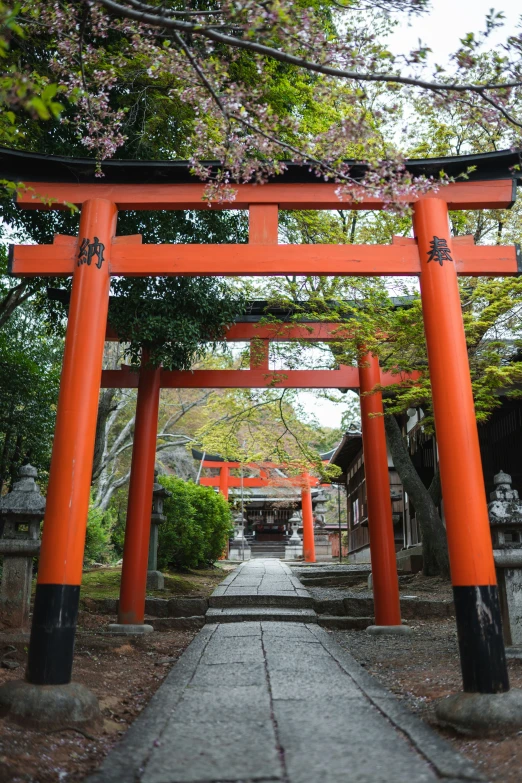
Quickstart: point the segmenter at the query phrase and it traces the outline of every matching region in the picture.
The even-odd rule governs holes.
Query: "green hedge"
[[[84,561],[84,565],[91,565],[95,562],[105,564],[111,563],[114,558],[114,551],[112,541],[112,535],[116,520],[116,515],[114,511],[110,509],[103,511],[98,509],[90,508],[88,515],[85,546]]]
[[[171,476],[159,476],[159,482],[173,494],[164,501],[164,513],[167,519],[159,528],[158,565],[159,569],[174,568],[196,568],[211,564],[219,558],[233,529],[232,518],[228,503],[221,495],[214,492],[212,488],[204,487]]]

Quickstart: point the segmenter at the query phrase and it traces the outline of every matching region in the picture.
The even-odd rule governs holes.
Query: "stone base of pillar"
[[[316,562],[327,562],[332,560],[332,546],[328,535],[316,532],[314,537],[315,539],[315,558]]]
[[[129,624],[111,623],[108,627],[109,633],[114,635],[129,636],[141,636],[153,632],[153,626],[146,624]]]
[[[382,625],[371,625],[366,628],[367,632],[374,635],[409,635],[413,633],[412,628],[406,625],[388,625],[390,626]]]
[[[0,687],[0,716],[26,728],[30,728],[51,731],[68,727],[84,729],[96,728],[101,725],[102,719],[97,698],[89,689],[78,683],[72,683],[61,685],[35,685],[23,681],[16,680],[7,682]]]
[[[294,545],[288,544],[290,545],[285,546],[285,560],[294,560],[303,559],[303,549],[302,542],[298,544]]]
[[[231,541],[230,541],[228,558],[229,560],[238,561],[249,560],[251,557],[251,549],[248,544],[248,540],[244,538],[235,538]]]
[[[441,700],[436,704],[435,713],[440,724],[452,728],[460,733],[473,736],[496,736],[519,732],[522,728],[522,689],[512,689],[507,692],[498,694],[458,693]]]
[[[518,646],[509,646],[505,648],[506,659],[514,660],[522,660],[522,647]]]
[[[147,590],[157,590],[161,591],[165,589],[164,575],[159,571],[153,570],[147,572],[147,580],[146,584]]]

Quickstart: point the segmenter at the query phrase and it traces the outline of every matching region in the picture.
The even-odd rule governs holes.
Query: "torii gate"
[[[522,266],[516,246],[477,246],[452,239],[447,210],[509,208],[514,203],[516,153],[504,152],[406,163],[410,173],[438,174],[443,168],[450,176],[467,173],[468,178],[421,195],[403,197],[412,207],[415,238],[390,245],[278,245],[278,209],[339,209],[338,185],[320,181],[303,167],[290,164],[285,172],[265,185],[239,184],[235,202],[215,204],[214,208],[249,209],[251,243],[235,245],[141,245],[138,238],[116,236],[117,210],[207,209],[203,185],[191,178],[189,165],[114,161],[104,166],[106,178],[96,180],[93,162],[4,152],[2,175],[10,179],[24,179],[28,187],[17,197],[20,208],[59,208],[67,202],[81,207],[79,237],[59,237],[49,246],[15,246],[11,253],[11,270],[16,276],[72,276],[73,281],[30,645],[27,681],[38,686],[70,682],[81,576],[97,410],[111,275],[287,275],[419,276],[431,381],[464,688],[468,692],[497,693],[509,690],[492,548],[465,338],[456,275],[517,276]],[[346,198],[341,205],[347,209],[379,210],[386,207],[381,198],[357,190],[356,199]],[[159,370],[139,377],[145,393],[159,383]],[[368,391],[378,379],[373,360],[368,366]],[[366,465],[374,460],[371,450],[365,456]]]
[[[292,486],[301,489],[301,498],[303,533],[303,554],[305,562],[315,562],[315,547],[311,488],[320,484],[320,480],[306,472],[296,476],[282,477],[277,481],[269,478],[267,469],[281,467],[273,463],[268,462],[243,464],[239,462],[211,459],[207,456],[201,459],[201,468],[218,469],[220,474],[215,477],[202,477],[199,483],[203,486],[216,487],[223,496],[228,499],[230,489],[243,487],[248,488],[274,486]],[[230,475],[231,470],[245,468],[259,469],[259,477],[239,477]],[[393,592],[393,585],[390,590]]]
[[[344,366],[331,370],[269,370],[269,342],[299,340],[313,343],[337,341],[348,335],[349,330],[338,323],[315,322],[270,324],[264,325],[238,322],[228,329],[225,335],[226,342],[250,342],[250,369],[169,371],[149,366],[145,355],[139,373],[125,366],[118,370],[102,370],[101,388],[137,388],[138,392],[126,521],[121,584],[117,626],[134,626],[137,633],[144,630],[150,513],[155,457],[160,388],[334,388],[362,390],[361,409],[367,413],[362,418],[363,444],[371,460],[367,472],[368,513],[371,551],[374,574],[374,600],[376,625],[396,627],[401,623],[399,594],[384,425],[382,415],[372,419],[371,414],[382,413],[382,392],[369,393],[377,385],[385,387],[407,379],[415,379],[419,373],[409,375],[380,371],[378,358],[363,353],[358,367]],[[315,562],[315,548],[311,492],[314,479],[308,473],[300,479],[303,513],[303,554],[306,562]],[[221,493],[228,499],[228,487],[233,485],[235,479],[229,477],[229,468],[219,462],[220,478],[217,484]],[[117,336],[108,325],[106,339],[117,340]]]

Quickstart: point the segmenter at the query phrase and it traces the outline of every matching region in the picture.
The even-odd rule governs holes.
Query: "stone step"
[[[320,626],[331,629],[346,630],[364,630],[368,627],[374,624],[374,617],[352,617],[328,615],[319,615],[317,621]]]
[[[301,596],[293,594],[287,595],[273,593],[275,594],[216,595],[212,595],[209,599],[209,608],[223,608],[264,607],[299,608],[306,609],[312,609],[313,605],[313,599],[309,596]]]
[[[253,541],[249,543],[252,549],[257,552],[266,551],[284,550],[286,546],[286,542],[272,542],[260,543]]]
[[[279,546],[272,546],[270,547],[266,546],[262,546],[251,544],[250,548],[253,554],[260,556],[269,557],[271,552],[278,553],[284,552],[286,545]]]
[[[307,609],[267,607],[235,607],[219,609],[217,608],[212,608],[207,611],[205,618],[207,623],[233,623],[255,621],[317,623],[317,614],[311,609]]]
[[[318,614],[323,616],[368,617],[374,613],[374,605],[373,598],[369,596],[348,595],[343,598],[335,599],[327,599],[313,598],[313,607]],[[453,617],[455,612],[453,600],[429,600],[405,596],[401,596],[401,615],[404,620],[421,620],[438,618]]]
[[[328,575],[327,574],[320,576],[311,578],[306,575],[301,575],[300,580],[302,584],[310,587],[335,586],[352,586],[359,583],[368,581],[368,572],[363,573],[351,573]]]
[[[300,574],[300,578],[320,578],[334,576],[342,576],[346,575],[351,576],[355,575],[363,577],[367,577],[371,572],[370,566],[363,565],[358,567],[352,566],[335,566],[327,565],[318,568],[314,565],[308,565],[304,564],[296,567]]]

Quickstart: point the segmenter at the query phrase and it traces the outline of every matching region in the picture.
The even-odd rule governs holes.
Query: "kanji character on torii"
[[[457,275],[517,276],[522,268],[517,246],[475,246],[470,238],[451,237],[447,210],[509,208],[514,201],[517,154],[504,152],[435,161],[406,161],[411,172],[437,175],[443,168],[450,176],[464,173],[469,177],[419,196],[405,197],[412,209],[415,239],[398,239],[390,245],[278,245],[278,209],[340,209],[336,184],[319,181],[303,167],[289,165],[285,173],[266,185],[238,185],[236,201],[212,207],[250,210],[250,244],[226,245],[142,245],[139,237],[116,237],[117,210],[172,209],[207,209],[203,185],[191,178],[188,164],[151,164],[151,169],[125,161],[108,163],[105,179],[96,180],[92,166],[34,155],[33,168],[39,175],[18,198],[20,208],[58,208],[67,201],[81,207],[79,237],[56,237],[52,246],[14,246],[11,255],[11,269],[14,275],[71,276],[73,281],[29,654],[28,683],[49,685],[70,682],[88,506],[95,430],[111,275],[291,275],[418,276],[420,281],[452,577],[465,691],[495,693],[509,690],[493,558]],[[389,513],[389,493],[373,493],[372,484],[382,488],[387,467],[384,432],[375,413],[383,412],[379,394],[366,395],[380,378],[375,358],[367,357],[360,365],[363,432],[370,512],[374,519]],[[400,625],[395,558],[370,523],[375,596],[391,585],[391,606],[386,607],[384,623]],[[137,394],[155,399],[162,380],[159,368],[141,369]],[[357,192],[357,200],[345,198],[344,209],[379,210],[385,206],[382,199]],[[143,464],[143,486],[152,487],[153,461],[149,453]],[[3,165],[8,178],[14,179],[11,163]],[[140,541],[135,550],[146,549],[148,542]],[[459,416],[454,416],[454,400],[459,404]]]

